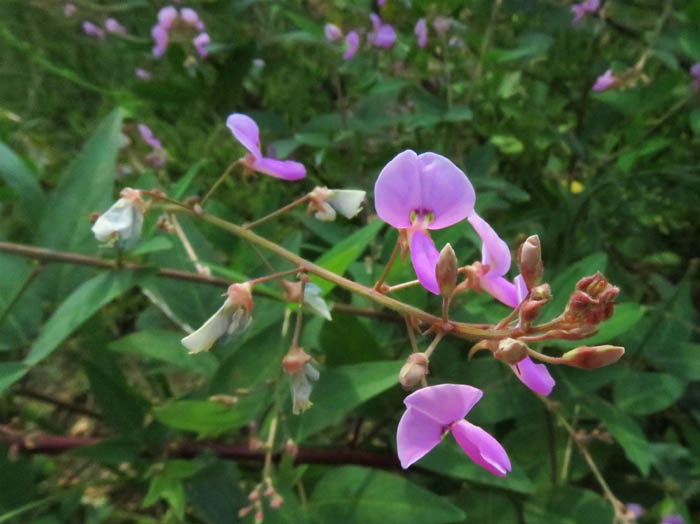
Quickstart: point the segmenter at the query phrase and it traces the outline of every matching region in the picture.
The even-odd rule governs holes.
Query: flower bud
[[[497,349],[494,353],[494,357],[505,362],[510,365],[515,365],[527,357],[528,353],[528,346],[524,343],[522,341],[511,338],[505,338],[500,341]]]
[[[552,298],[550,287],[548,284],[542,284],[531,289],[529,295],[521,304],[520,309],[519,317],[521,324],[528,324],[534,321],[538,316],[543,306],[549,302]]]
[[[284,300],[291,303],[298,303],[301,301],[302,293],[302,282],[300,281],[292,282],[284,280],[280,280],[281,283],[284,289]]]
[[[407,359],[406,363],[402,367],[399,373],[399,381],[404,389],[410,389],[418,384],[428,372],[428,359],[424,353],[412,353]]]
[[[609,365],[620,359],[625,352],[624,347],[608,345],[603,345],[599,346],[581,346],[567,352],[561,357],[564,364],[584,369],[595,369]]]
[[[436,266],[435,274],[442,297],[447,297],[451,295],[455,288],[457,282],[458,270],[458,263],[457,258],[453,249],[448,242],[440,252]]]
[[[614,311],[614,304],[620,288],[611,285],[601,273],[597,272],[593,275],[582,279],[576,284],[576,289],[571,296],[564,313],[565,319],[570,322],[579,322],[591,325],[597,325],[611,317]]]
[[[289,374],[291,379],[290,383],[293,403],[293,413],[298,414],[309,408],[312,404],[309,399],[311,392],[313,383],[319,379],[320,375],[318,371],[310,363],[312,357],[305,352],[302,348],[296,347],[292,347],[284,358],[282,363],[285,373]]]
[[[541,256],[541,252],[540,241],[538,235],[532,235],[525,240],[518,250],[518,265],[522,276],[529,289],[533,288],[538,283],[542,276],[543,272],[543,264]]]

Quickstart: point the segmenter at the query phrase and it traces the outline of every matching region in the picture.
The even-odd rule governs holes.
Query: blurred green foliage
[[[628,354],[615,366],[594,371],[552,368],[558,412],[589,437],[588,449],[617,498],[645,506],[644,524],[676,512],[692,523],[700,518],[700,345],[697,310],[700,183],[700,99],[688,69],[700,59],[700,2],[696,0],[603,0],[601,10],[575,26],[566,0],[388,0],[385,6],[347,0],[192,0],[212,39],[207,59],[195,59],[186,45],[172,44],[162,59],[152,57],[150,30],[163,3],[155,0],[75,0],[76,14],[64,16],[64,3],[51,0],[3,0],[0,9],[0,239],[109,258],[125,256],[150,266],[194,270],[177,238],[163,235],[149,214],[138,249],[130,255],[99,247],[90,233],[89,214],[104,211],[122,187],[161,188],[174,198],[203,195],[230,163],[244,153],[223,123],[230,112],[250,113],[261,126],[263,146],[306,163],[308,178],[294,184],[263,176],[228,178],[206,209],[237,224],[262,216],[320,185],[370,190],[381,167],[402,149],[439,152],[465,170],[477,190],[477,207],[512,248],[536,232],[542,241],[546,273],[555,295],[547,317],[560,313],[577,279],[599,270],[622,289],[616,314],[591,342],[624,344]],[[108,272],[77,265],[41,265],[0,252],[0,410],[4,431],[101,438],[99,443],[56,456],[24,456],[8,445],[0,452],[0,522],[235,522],[261,472],[257,462],[223,460],[208,452],[186,461],[169,452],[168,442],[201,436],[241,445],[268,432],[273,413],[280,412],[275,450],[291,438],[301,448],[372,451],[391,458],[403,399],[396,375],[410,347],[402,324],[335,311],[332,323],[308,316],[300,342],[320,363],[321,379],[312,393],[313,408],[295,418],[280,363],[290,341],[280,330],[287,314],[273,283],[256,299],[253,325],[243,337],[191,357],[178,342],[186,326],[198,326],[221,305],[221,288],[159,278],[152,271]],[[612,509],[563,427],[504,366],[485,357],[466,361],[467,344],[447,339],[431,361],[431,381],[473,384],[486,392],[469,417],[502,440],[513,462],[513,473],[503,480],[485,473],[446,441],[407,473],[354,465],[294,465],[287,454],[273,471],[274,486],[286,500],[279,510],[265,509],[265,522],[578,523],[611,522]],[[364,212],[351,222],[320,223],[297,211],[259,228],[260,234],[363,284],[373,284],[396,241],[396,233],[373,220],[372,194]],[[254,277],[287,265],[214,228],[183,217],[180,224],[200,258],[218,275],[231,278]],[[397,29],[398,40],[391,50],[362,46],[353,60],[342,61],[343,45],[324,40],[323,24],[367,31],[372,10]],[[507,311],[487,296],[470,294],[456,303],[454,316],[461,321],[494,322]],[[456,226],[433,234],[438,247],[450,241],[463,265],[479,258],[477,237],[468,227]],[[168,150],[165,168],[150,168],[135,124],[146,123]],[[83,19],[101,24],[108,15],[117,18],[129,32],[99,40],[81,32]],[[438,312],[439,302],[414,288],[398,293],[398,298]],[[365,308],[372,304],[322,282],[329,300]],[[598,94],[590,86],[609,67],[624,81]],[[428,47],[419,49],[412,30],[419,17],[428,19]],[[391,283],[414,279],[410,263],[398,263],[388,277]],[[438,15],[454,19],[446,33],[438,34],[431,24]],[[239,396],[233,405],[208,400],[211,395]],[[554,351],[578,345],[557,342],[537,348]],[[151,72],[148,81],[135,76],[136,67]]]

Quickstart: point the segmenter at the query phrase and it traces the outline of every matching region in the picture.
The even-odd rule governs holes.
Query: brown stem
[[[308,194],[292,202],[252,222],[244,224],[242,227],[246,229],[250,229],[270,219],[280,215],[310,200],[310,198]]]
[[[101,414],[86,407],[80,405],[65,401],[37,392],[22,389],[22,390],[13,391],[15,395],[50,404],[68,411],[88,416],[89,417],[98,419],[103,418]]]
[[[253,285],[262,283],[273,280],[278,280],[282,278],[291,274],[298,273],[302,269],[297,267],[292,269],[287,270],[278,272],[268,275],[250,280],[249,279],[248,284]]]
[[[200,201],[200,206],[204,207],[204,205],[214,193],[216,190],[238,164],[241,163],[241,159],[239,159],[230,164],[220,177],[216,181],[214,184]]]
[[[400,240],[397,240],[389,260],[385,266],[379,278],[373,287],[377,291],[381,292],[381,288],[389,273],[393,265],[400,250]]]

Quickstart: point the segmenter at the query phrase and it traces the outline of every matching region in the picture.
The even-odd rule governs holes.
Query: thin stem
[[[442,316],[443,322],[448,323],[449,321],[449,309],[451,300],[451,296],[444,296],[442,302]]]
[[[551,364],[561,364],[565,361],[560,357],[552,357],[538,352],[532,349],[528,348],[528,352],[529,356],[541,361]],[[521,340],[525,339],[521,336]]]
[[[390,293],[413,287],[420,284],[420,280],[414,280],[388,287],[389,288],[385,290],[385,293]]]
[[[381,292],[381,288],[391,269],[393,265],[400,250],[400,240],[397,240],[389,260],[385,266],[379,278],[373,287],[377,291]]]
[[[508,325],[515,317],[519,313],[521,306],[524,301],[522,301],[502,320],[496,325],[496,329],[502,329],[508,326]]]
[[[216,181],[214,184],[200,201],[200,206],[204,207],[204,205],[211,197],[218,188],[229,175],[237,165],[241,164],[241,159],[239,159],[230,164],[220,177]]]
[[[16,304],[39,274],[41,272],[42,266],[38,264],[32,271],[15,295],[12,298],[0,315],[0,326]]]
[[[246,229],[250,229],[270,219],[280,215],[304,203],[308,202],[310,198],[308,194],[307,194],[288,204],[252,222],[244,224],[242,227]]]
[[[263,480],[269,479],[273,453],[274,443],[278,422],[278,417],[276,412],[271,421],[267,439],[266,444],[266,451],[264,464],[263,471]]]
[[[443,332],[438,332],[433,340],[424,353],[426,358],[429,359],[431,355],[441,340],[443,338],[444,334]]]
[[[298,347],[302,324],[302,321],[304,298],[305,282],[303,279],[301,282],[301,289],[297,312],[296,320],[295,329],[292,342],[291,347]]]
[[[573,434],[570,433],[567,442],[565,450],[564,455],[560,477],[560,484],[565,484],[568,476],[570,462],[573,444]],[[576,405],[574,409],[574,413],[572,423],[570,427],[575,428],[578,420],[578,415],[580,410],[580,406]]]
[[[211,272],[209,268],[201,264],[195,251],[180,224],[175,214],[170,213],[169,218],[179,239],[185,250],[190,260],[194,265],[198,273],[205,276],[211,276]]]
[[[89,417],[98,419],[103,418],[101,414],[86,407],[69,402],[63,401],[54,397],[40,393],[27,390],[20,390],[13,392],[17,395],[41,402],[47,403],[74,413],[78,413]]]
[[[268,275],[254,279],[248,281],[248,284],[253,285],[262,283],[273,280],[278,280],[282,278],[291,274],[298,273],[301,269],[298,267],[288,270],[282,271]]]
[[[412,350],[415,353],[419,352],[415,336],[415,332],[411,323],[409,317],[405,316],[404,318],[407,331]]]

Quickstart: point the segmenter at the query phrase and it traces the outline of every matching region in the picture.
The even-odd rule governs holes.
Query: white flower
[[[310,198],[309,211],[315,211],[314,217],[322,221],[331,221],[335,220],[337,212],[349,219],[353,218],[362,208],[362,203],[365,198],[366,192],[359,190],[350,190],[334,189],[330,190],[324,187],[316,187],[309,195]]]
[[[322,297],[322,291],[320,287],[313,283],[310,282],[305,284],[304,289],[304,303],[316,313],[328,320],[332,320],[329,307]]]
[[[190,354],[208,351],[220,338],[243,332],[249,326],[252,319],[253,303],[250,284],[232,284],[227,291],[227,297],[223,305],[197,330],[182,339],[181,343],[187,348]]]
[[[92,228],[93,233],[98,241],[128,249],[134,246],[138,241],[141,234],[146,207],[146,203],[140,198],[140,191],[125,187],[120,194],[121,198],[96,220]]]
[[[282,361],[284,372],[290,375],[290,382],[293,405],[293,413],[298,414],[309,408],[312,404],[309,399],[312,389],[313,383],[319,379],[320,373],[310,363],[312,357],[305,352],[302,348],[296,347],[292,347]]]

